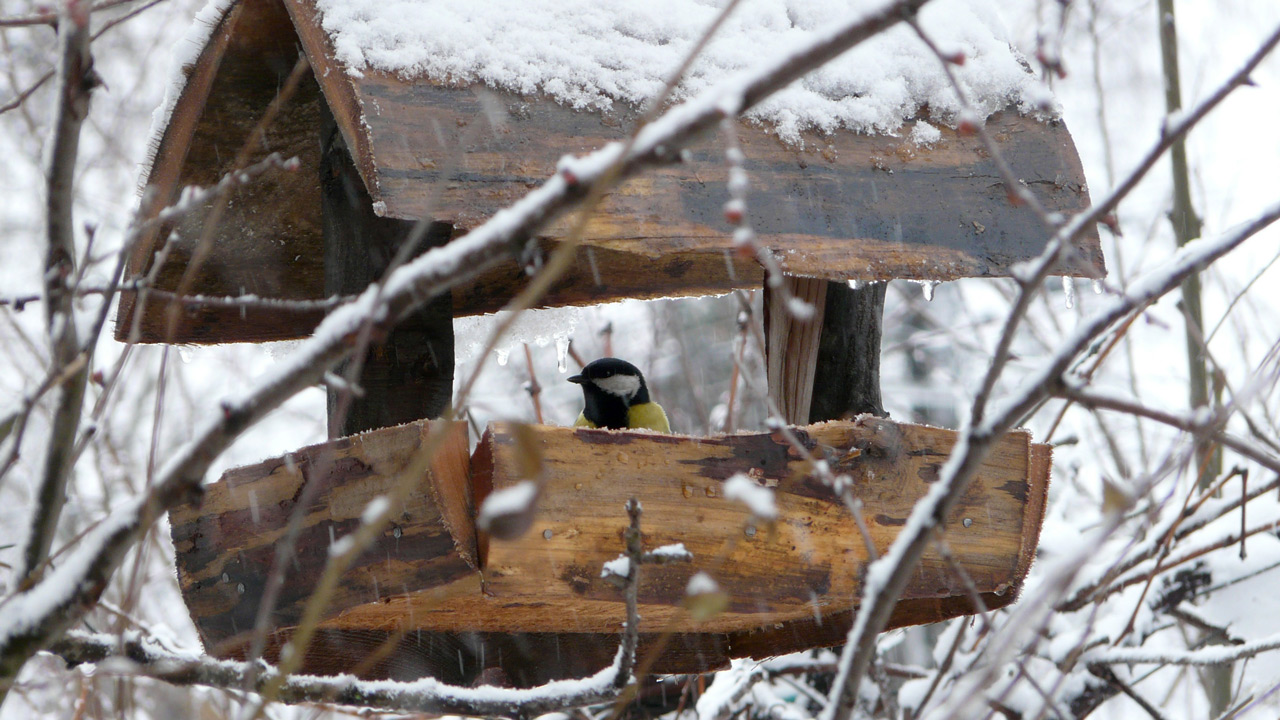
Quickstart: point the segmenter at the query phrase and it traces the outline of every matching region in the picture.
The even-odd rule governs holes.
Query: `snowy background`
[[[496,354],[476,356],[493,320],[458,320],[458,379],[484,366],[470,407],[474,420],[533,419],[523,345],[529,346],[546,422],[566,424],[577,415],[581,394],[563,378],[577,367],[563,356],[566,339],[586,361],[611,350],[640,366],[679,432],[704,433],[723,427],[738,334],[736,299],[620,304],[531,314]],[[1094,198],[1108,190],[1159,137],[1165,114],[1154,1],[965,3],[957,32],[972,31],[974,19],[1000,16],[1009,37],[1034,66],[1037,53],[1060,56],[1067,75],[1046,78],[1078,147]],[[131,349],[104,338],[94,362],[108,368],[127,354],[128,377],[98,421],[98,438],[79,465],[57,547],[146,483],[202,415],[216,411],[218,399],[273,368],[296,344]],[[168,0],[107,31],[94,45],[95,64],[107,87],[97,92],[81,144],[77,220],[97,227],[93,257],[109,259],[130,219],[153,110],[160,105],[170,76],[169,51],[200,7],[189,0]],[[956,426],[965,413],[991,353],[1014,286],[1008,281],[960,281],[940,286],[929,303],[916,283],[892,283],[885,311],[884,401],[893,418]],[[1185,438],[1152,423],[1071,409],[1056,423],[1062,402],[1053,400],[1027,423],[1038,439],[1058,445],[1040,555],[1023,597],[1035,598],[1057,558],[1070,558],[1104,519],[1104,482],[1126,487],[1190,450]],[[1280,57],[1270,58],[1188,141],[1194,204],[1210,237],[1251,218],[1280,195]],[[1280,337],[1280,230],[1263,232],[1205,273],[1204,314],[1210,352],[1249,414],[1276,437],[1275,346]],[[47,87],[0,118],[0,299],[39,293],[42,248],[41,154],[51,100]],[[1280,23],[1280,4],[1267,0],[1178,4],[1184,108],[1212,92]],[[570,104],[597,106],[605,102],[591,83],[609,83],[584,66],[570,83],[555,87],[531,70],[456,51],[471,41],[463,34],[422,35],[428,22],[403,22],[422,55],[380,54],[357,37],[338,47],[349,62],[404,72],[440,72],[462,81],[482,76],[505,88],[543,89]],[[1246,559],[1233,548],[1205,555],[1202,568],[1222,590],[1194,603],[1196,613],[1252,641],[1279,633],[1280,541],[1271,531],[1250,537]],[[1172,296],[1144,313],[1095,379],[1095,385],[1171,409],[1186,408],[1187,374],[1182,317]],[[117,575],[101,609],[92,615],[95,630],[112,631],[138,626],[190,648],[197,642],[172,573],[172,549],[163,523]],[[1133,614],[1148,648],[1187,648],[1197,641],[1185,627],[1156,628],[1149,601],[1161,591],[1158,582],[1143,603],[1139,583],[1091,611],[1049,617],[1045,642],[1024,670],[1062,691],[1081,678],[1058,677],[1054,662],[1091,637],[1117,636]],[[1118,209],[1122,238],[1102,230],[1113,289],[1172,254],[1170,169],[1162,163]],[[221,455],[210,475],[324,439],[325,394],[316,388],[298,395]],[[91,712],[125,717],[232,716],[241,704],[231,693],[103,681]],[[41,376],[48,357],[39,303],[20,311],[0,306],[0,412],[15,406]],[[1077,283],[1072,301],[1056,278],[1048,283],[1015,347],[1016,358],[1001,393],[1101,301],[1086,282]],[[832,69],[788,90],[759,112],[785,136],[799,125],[836,117],[845,125],[891,132],[863,107],[841,104]],[[46,655],[30,663],[0,712],[4,717],[71,716],[78,690],[93,680]],[[0,27],[0,106],[52,68],[54,33],[47,27]],[[1210,711],[1200,668],[1135,666],[1127,678],[1169,718],[1206,718]],[[17,554],[40,454],[32,450],[0,484],[0,581]],[[1275,717],[1280,704],[1280,663],[1267,654],[1235,665],[1232,698],[1255,698],[1238,717]],[[809,31],[844,16],[846,4],[744,0],[739,22],[767,26],[781,18]],[[903,663],[925,666],[937,661],[961,623],[944,628],[888,633],[883,640]],[[660,29],[671,42],[690,42],[714,14],[715,3],[644,2],[668,22]],[[1166,515],[1132,518],[1127,529],[1102,542],[1081,577],[1095,576],[1170,518]],[[528,3],[529,20],[548,33],[572,22],[597,23],[608,4]],[[695,74],[684,91],[692,95],[761,50],[724,43]],[[1193,482],[1183,462],[1181,471],[1162,476],[1152,490],[1177,507]],[[327,21],[360,33],[359,2],[323,1]],[[656,91],[652,79],[619,72],[613,97],[636,101]],[[758,427],[764,418],[761,398],[743,388],[735,427]],[[400,12],[465,16],[472,3],[400,2]],[[1274,494],[1249,504],[1250,527],[1280,517]],[[1093,717],[1135,717],[1144,711],[1122,695],[1108,702]],[[1010,707],[1036,709],[1043,703],[1025,682],[1007,696]],[[893,67],[869,61],[870,47],[842,59],[873,77]],[[1197,547],[1240,526],[1234,513],[1203,532]],[[0,19],[36,12],[35,2],[0,0]],[[743,364],[763,386],[758,348],[747,347]],[[1037,82],[1008,89],[1009,97],[1044,99]],[[143,6],[133,2],[95,17],[97,23]],[[924,692],[912,680],[899,693],[904,704]],[[312,715],[315,711],[272,708],[271,716]],[[100,301],[87,297],[80,305],[88,318]],[[104,277],[109,261],[90,268],[89,277]],[[935,102],[939,123],[955,118]],[[1241,492],[1235,480],[1225,487],[1228,498]],[[32,437],[48,421],[37,412]],[[623,56],[624,69],[644,61]]]

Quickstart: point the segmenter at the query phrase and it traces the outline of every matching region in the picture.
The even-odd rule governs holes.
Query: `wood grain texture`
[[[273,627],[295,625],[327,559],[330,545],[355,529],[367,504],[400,481],[414,483],[416,488],[377,541],[348,572],[332,604],[333,614],[356,604],[385,602],[388,597],[424,587],[448,587],[457,580],[476,577],[471,498],[466,492],[469,460],[464,426],[458,425],[425,478],[405,478],[403,474],[426,437],[430,423],[422,421],[304,448],[289,455],[227,472],[220,481],[209,486],[201,504],[178,507],[169,514],[180,582],[189,610],[206,647],[213,652],[247,642],[274,559],[276,543],[282,538],[293,512],[304,513],[295,560],[286,567],[285,589],[272,615]],[[304,484],[319,484],[309,506],[298,508]]]
[[[191,294],[234,297],[246,295],[293,300],[323,298],[323,239],[320,219],[319,156],[319,87],[309,75],[266,130],[265,141],[248,158],[254,164],[273,152],[300,159],[299,171],[273,171],[228,193],[219,226],[213,230],[215,250],[203,264]],[[241,0],[224,20],[194,69],[179,99],[160,143],[137,221],[146,221],[177,200],[185,185],[212,186],[233,169],[233,161],[296,63],[299,53],[289,17],[279,0]],[[235,309],[184,306],[172,342],[218,341],[218,328],[232,321],[244,342],[298,338],[296,314],[261,308]],[[209,202],[178,220],[140,238],[129,260],[126,278],[150,272],[158,246],[172,231],[176,238],[153,286],[174,291],[205,229],[204,220],[215,205]],[[164,342],[167,338],[167,301],[148,300],[139,321],[143,342]],[[126,339],[132,324],[137,293],[123,293],[116,329],[117,339]],[[323,317],[318,312],[306,316],[313,324]]]
[[[641,586],[642,654],[655,653],[655,673],[701,672],[723,666],[731,657],[760,656],[840,643],[850,624],[867,557],[850,516],[789,446],[767,433],[703,438],[536,426],[530,430],[544,456],[537,480],[545,484],[530,533],[513,540],[486,539],[475,557],[474,509],[462,483],[428,483],[394,543],[387,536],[365,557],[322,625],[321,642],[306,658],[305,672],[360,672],[367,677],[410,679],[426,675],[468,684],[484,667],[499,667],[519,685],[592,673],[610,661],[624,615],[620,590],[599,578],[601,564],[621,553],[625,499],[638,496],[644,506],[644,542],[648,548],[681,541],[695,556],[694,564],[645,567]],[[387,488],[425,430],[422,422],[358,436],[295,453],[294,468],[281,459],[231,471],[210,490],[204,508],[182,508],[172,515],[183,593],[208,649],[235,658],[247,649],[246,628],[270,560],[268,549],[282,531],[301,482],[325,452],[332,456],[324,498],[309,514],[304,555],[294,569],[266,657],[271,660],[291,633],[290,614],[317,576],[330,524],[351,523],[366,500]],[[947,542],[992,608],[1012,602],[1034,556],[1049,468],[1048,451],[1019,430],[1000,441],[945,529]],[[874,540],[882,552],[899,532],[914,501],[927,491],[955,440],[955,432],[866,417],[856,422],[827,423],[796,429],[806,446],[852,478]],[[933,622],[975,611],[955,574],[936,554],[928,554],[895,612],[892,626]],[[478,446],[469,467],[477,497],[519,481],[522,463],[509,428],[495,424]],[[723,498],[723,482],[742,471],[774,490],[782,516],[774,525],[754,522],[741,504]],[[696,623],[681,606],[687,580],[698,569],[711,573],[731,598],[727,612]],[[436,467],[435,478],[465,478],[458,444],[449,468]],[[476,560],[484,574],[469,571]]]
[[[324,298],[316,143],[321,97],[329,104],[375,207],[386,217],[413,220],[427,213],[465,233],[551,175],[563,153],[585,153],[625,136],[637,113],[622,105],[607,113],[574,111],[540,97],[523,97],[478,87],[447,87],[369,71],[355,78],[338,63],[311,0],[242,0],[202,56],[162,138],[142,219],[172,200],[182,185],[216,181],[266,107],[301,45],[315,71],[269,133],[268,148],[300,157],[302,169],[235,193],[233,209],[216,231],[218,245],[195,290],[204,295],[308,299]],[[751,178],[748,218],[788,274],[835,280],[905,278],[941,280],[1007,274],[1012,264],[1040,253],[1046,233],[1029,210],[1010,206],[993,164],[977,139],[943,128],[941,141],[925,149],[906,140],[912,120],[895,136],[868,136],[845,132],[805,135],[803,146],[785,144],[762,128],[744,121],[738,130]],[[760,267],[730,252],[729,227],[722,218],[727,172],[716,137],[695,142],[682,163],[653,170],[613,191],[591,219],[574,270],[543,300],[543,306],[596,304],[620,299],[700,295],[759,285]],[[987,125],[1012,167],[1049,209],[1069,214],[1089,205],[1083,173],[1066,126],[1005,112],[990,116]],[[209,343],[297,338],[309,335],[322,314],[263,308],[203,307],[186,309],[173,342]],[[523,264],[514,260],[453,293],[457,316],[494,311],[528,282]],[[1094,276],[1106,273],[1096,232],[1078,244],[1084,261],[1057,269],[1064,274]],[[166,341],[163,313],[152,304],[140,319],[143,343]],[[173,290],[190,253],[178,243],[156,287]],[[163,234],[144,237],[130,261],[130,276],[148,268]],[[569,227],[564,218],[539,241],[544,252],[553,248]],[[133,315],[133,296],[123,301],[116,334],[124,338]],[[183,237],[199,237],[202,212],[182,224]]]
[[[882,400],[880,377],[880,362],[887,282],[863,284],[855,289],[846,283],[828,282],[822,315],[823,324],[815,352],[817,359],[812,376],[813,389],[807,422],[817,422],[849,418],[864,413],[886,416]]]
[[[826,300],[828,281],[818,278],[784,276],[785,295],[773,290],[769,284],[764,284],[764,300],[763,323],[765,331],[767,382],[770,397],[784,422],[794,424],[808,423],[813,398],[815,369],[817,365],[819,341],[824,331]],[[813,310],[811,316],[800,318],[786,305],[787,296],[808,304]],[[826,392],[828,388],[821,388],[819,392]]]
[[[807,471],[807,463],[778,436],[751,434],[697,438],[561,428],[538,428],[543,456],[542,493],[532,531],[519,540],[481,542],[486,593],[512,609],[523,603],[530,606],[519,630],[548,630],[554,622],[571,622],[569,629],[604,631],[623,618],[597,603],[618,601],[618,590],[599,577],[599,566],[617,555],[626,498],[636,495],[645,507],[645,542],[649,548],[681,541],[698,559],[692,564],[648,568],[639,592],[647,628],[668,626],[678,631],[730,632],[847,609],[858,595],[867,558],[852,519],[833,493]],[[926,492],[954,443],[954,432],[866,417],[854,422],[811,425],[799,431],[805,445],[854,480],[854,492],[866,505],[866,521],[878,550],[883,553],[902,527],[913,505]],[[948,522],[947,542],[982,592],[1002,591],[1016,584],[1031,458],[1029,436],[1022,431],[1003,438]],[[700,569],[709,572],[732,598],[727,613],[695,625],[679,607],[688,578]],[[773,527],[753,522],[744,505],[724,499],[723,482],[734,473],[745,473],[774,490],[781,518]],[[937,553],[927,555],[903,597],[938,598],[965,594],[959,580]],[[498,424],[476,451],[492,457],[492,485],[495,491],[519,481],[514,439]],[[563,620],[563,608],[534,609],[556,598],[584,608],[570,621]]]

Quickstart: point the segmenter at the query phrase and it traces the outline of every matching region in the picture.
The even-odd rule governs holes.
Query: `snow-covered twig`
[[[1121,200],[1127,196],[1178,140],[1187,134],[1234,90],[1249,83],[1251,73],[1280,42],[1280,28],[1276,29],[1236,72],[1212,94],[1173,124],[1164,127],[1160,138],[1127,176],[1100,201],[1096,201],[1090,209],[1073,217],[1058,230],[1039,257],[1025,265],[1015,277],[1019,284],[1019,293],[1001,331],[995,353],[977,396],[980,400],[974,404],[974,424],[980,421],[986,404],[982,399],[988,398],[1009,357],[1016,330],[1024,318],[1033,297],[1032,289],[1037,287],[1057,264],[1064,249],[1086,231],[1113,213]]]
[[[1153,650],[1127,647],[1102,649],[1086,654],[1085,658],[1090,663],[1115,664],[1143,664],[1208,666],[1228,663],[1256,656],[1265,652],[1280,650],[1280,635],[1273,635],[1261,640],[1239,645],[1223,645],[1188,651],[1166,650]]]
[[[1203,416],[1178,414],[1149,407],[1137,402],[1094,391],[1063,385],[1056,390],[1055,394],[1075,401],[1085,407],[1110,410],[1151,419],[1163,424],[1194,434],[1202,434],[1271,470],[1280,474],[1280,459],[1265,450],[1244,439],[1230,434],[1220,428],[1226,418],[1218,418],[1216,413],[1209,413]]]
[[[577,680],[558,680],[533,689],[510,689],[487,686],[469,688],[450,686],[428,677],[414,682],[362,681],[348,674],[328,677],[290,675],[266,664],[220,660],[194,652],[183,652],[165,648],[156,641],[134,635],[126,637],[71,631],[49,649],[72,665],[97,662],[102,670],[124,669],[131,675],[146,675],[177,685],[200,685],[228,689],[245,688],[290,703],[312,702],[351,705],[380,710],[476,716],[531,717],[553,711],[617,700],[631,680],[639,635],[638,588],[642,552],[640,522],[642,510],[634,499],[626,503],[630,522],[625,535],[630,568],[624,579],[627,620],[613,664],[590,677]]]
[[[940,472],[940,478],[914,507],[909,519],[887,554],[868,568],[863,595],[832,692],[833,700],[823,718],[848,720],[854,707],[856,689],[872,660],[876,637],[887,622],[893,608],[929,542],[976,472],[991,444],[1056,387],[1077,355],[1114,323],[1147,306],[1179,286],[1184,277],[1203,268],[1280,218],[1280,202],[1266,209],[1252,221],[1215,239],[1196,242],[1179,251],[1171,260],[1131,284],[1129,290],[1093,316],[1082,321],[1060,348],[1014,392],[984,418],[976,408],[970,425],[962,430],[957,445]],[[976,407],[988,402],[986,397],[978,397]]]

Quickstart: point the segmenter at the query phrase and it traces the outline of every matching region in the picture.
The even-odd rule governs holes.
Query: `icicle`
[[[497,356],[497,362],[499,366],[506,366],[509,358],[510,350],[506,348],[494,349]]]
[[[1065,296],[1066,305],[1067,309],[1073,309],[1075,305],[1075,290],[1072,278],[1068,276],[1063,276],[1062,281],[1063,289]]]
[[[854,279],[847,280],[848,287],[852,290],[856,290],[861,289],[862,285],[861,281]]]
[[[558,372],[563,373],[567,372],[567,359],[570,340],[567,336],[558,336],[556,339],[556,346],[557,366]]]
[[[1104,290],[1103,282],[1099,279],[1093,279],[1091,283],[1093,291],[1096,295],[1101,295]]]
[[[939,281],[921,281],[923,298],[924,298],[926,302],[932,302],[934,298],[935,290],[940,283]]]

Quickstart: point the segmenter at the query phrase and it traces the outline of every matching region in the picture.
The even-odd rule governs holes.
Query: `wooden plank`
[[[154,219],[164,207],[171,204],[180,185],[183,163],[211,94],[222,61],[232,37],[232,31],[248,3],[237,3],[229,9],[209,36],[209,40],[187,72],[186,82],[167,121],[167,126],[156,147],[144,186],[148,189],[143,195],[138,214],[138,220]],[[162,234],[159,227],[153,227],[141,234],[130,251],[126,277],[141,275],[151,264]],[[116,340],[127,340],[133,328],[133,311],[137,297],[134,292],[122,292],[115,334]],[[157,342],[163,336],[157,334],[158,328],[139,329],[143,337],[151,338],[150,342]]]
[[[467,684],[486,668],[499,668],[510,681],[521,685],[591,673],[611,659],[624,613],[619,590],[598,578],[600,564],[620,553],[625,499],[637,495],[646,509],[643,525],[647,547],[682,541],[696,556],[694,564],[646,567],[641,588],[641,655],[653,654],[655,673],[700,672],[721,667],[728,659],[837,644],[848,630],[866,557],[850,517],[786,444],[765,433],[705,438],[539,427],[532,428],[545,455],[539,480],[545,484],[532,531],[516,540],[488,540],[483,576],[456,561],[474,554],[473,511],[460,483],[433,483],[436,495],[415,501],[453,513],[421,512],[393,546],[383,540],[352,573],[353,581],[334,602],[303,671],[321,673],[360,671],[363,676],[411,679],[425,675]],[[205,507],[175,511],[173,525],[183,591],[206,646],[222,656],[242,657],[249,642],[244,630],[271,559],[266,550],[282,531],[301,481],[283,459],[232,471],[210,488]],[[1011,603],[1034,555],[1049,467],[1048,450],[1018,431],[1002,439],[947,526],[947,541],[993,609]],[[876,545],[883,551],[899,530],[913,502],[925,492],[956,438],[950,431],[865,418],[855,423],[829,423],[797,429],[806,446],[852,477]],[[367,434],[300,451],[295,467],[309,467],[325,449],[335,456],[323,498],[307,517],[311,550],[327,548],[326,523],[349,522],[365,499],[385,490],[425,430],[421,423]],[[891,623],[895,626],[931,622],[974,611],[952,570],[931,553],[913,580]],[[517,482],[519,461],[507,427],[492,426],[470,462],[474,486],[479,494]],[[774,488],[782,516],[774,528],[762,525],[750,534],[746,509],[723,498],[723,481],[739,470]],[[689,575],[707,569],[732,596],[728,611],[706,622],[694,622],[679,605]],[[272,661],[292,631],[287,621],[320,570],[317,561],[303,557],[290,579],[291,596],[283,606],[265,657]],[[441,549],[442,527],[460,546],[455,558]],[[461,478],[462,470],[436,468],[435,477]],[[246,521],[256,501],[260,515],[256,526]]]
[[[604,632],[622,619],[617,610],[600,615],[594,602],[617,602],[617,590],[598,577],[600,564],[614,557],[625,499],[635,494],[646,507],[645,541],[650,546],[681,542],[699,559],[693,564],[653,568],[639,588],[645,621],[680,632],[695,629],[678,605],[691,574],[706,569],[732,598],[728,611],[696,627],[699,632],[729,632],[849,609],[861,586],[860,573],[867,559],[854,522],[832,492],[806,472],[805,463],[782,440],[763,433],[691,439],[669,436],[539,427],[544,466],[542,495],[531,535],[511,542],[493,539],[481,544],[486,593],[512,609],[523,603],[527,614],[514,613],[502,623],[510,629],[545,631],[568,622],[567,630]],[[878,551],[887,549],[918,498],[924,495],[955,440],[954,432],[867,417],[856,422],[809,425],[801,433],[807,446],[826,455],[836,472],[852,475],[855,494],[867,504],[866,519]],[[994,592],[1016,584],[1031,454],[1028,435],[1022,431],[1003,438],[949,521],[948,544],[981,591]],[[774,528],[748,531],[750,517],[743,505],[723,499],[723,481],[736,472],[745,472],[774,489],[782,518]],[[934,598],[965,595],[959,580],[936,552],[927,555],[903,597]],[[477,452],[492,455],[492,486],[497,490],[519,481],[513,439],[498,425]],[[571,621],[554,601],[572,602]]]
[[[768,284],[764,284],[763,323],[765,332],[767,381],[769,396],[784,422],[792,424],[809,423],[814,389],[814,377],[818,359],[818,347],[824,328],[828,281],[818,278],[784,276],[785,292],[777,292]],[[811,316],[799,317],[785,303],[788,296],[807,304],[814,309]],[[827,392],[827,388],[821,388],[819,394]]]
[[[264,144],[254,149],[248,162],[258,162],[272,152],[299,159],[300,169],[293,172],[270,172],[228,194],[219,225],[213,232],[215,250],[204,263],[191,291],[195,295],[301,300],[325,297],[318,169],[319,86],[308,75],[267,130]],[[291,23],[280,0],[241,0],[225,20],[193,72],[180,98],[160,143],[137,221],[144,222],[175,201],[184,186],[212,186],[233,169],[233,161],[298,59],[298,50]],[[246,342],[297,338],[299,314],[264,308],[237,309],[184,306],[171,341],[168,334],[167,301],[150,299],[138,320],[143,342],[226,342],[219,329],[229,322],[237,328],[236,338]],[[140,238],[127,266],[127,278],[149,273],[158,247],[172,231],[176,238],[153,286],[162,290],[175,290],[205,230],[204,220],[214,206],[210,203]],[[136,293],[123,293],[116,329],[116,339],[126,339],[134,318]],[[314,326],[322,314],[302,314]],[[226,52],[212,53],[222,43]]]
[[[814,422],[848,418],[864,413],[885,416],[880,387],[880,366],[883,317],[888,282],[861,285],[855,289],[844,283],[828,282],[823,311],[823,323],[815,351],[817,356],[812,376],[814,390],[807,421]]]
[[[267,578],[275,562],[276,547],[307,486],[312,485],[294,560],[286,567],[287,581],[272,616],[273,628],[295,625],[328,557],[329,545],[354,530],[367,503],[401,480],[418,486],[393,522],[347,574],[331,605],[333,615],[355,604],[384,602],[388,597],[424,587],[447,587],[454,581],[475,577],[475,542],[470,493],[465,491],[469,470],[465,427],[459,424],[435,460],[427,478],[405,478],[403,474],[426,437],[430,424],[422,421],[304,448],[287,456],[226,472],[221,480],[209,486],[200,505],[183,505],[169,513],[180,582],[189,610],[207,650],[217,653],[246,642],[255,622]]]
[[[893,136],[868,136],[845,132],[806,135],[803,147],[785,144],[762,128],[742,122],[739,132],[752,180],[748,208],[751,223],[788,273],[832,279],[936,279],[1005,275],[1012,263],[1032,257],[1043,248],[1044,230],[1031,212],[1009,205],[997,171],[978,138],[943,128],[941,141],[927,149]],[[547,100],[406,81],[391,75],[368,72],[354,84],[365,109],[378,187],[372,194],[390,216],[411,218],[427,211],[461,229],[473,227],[550,175],[564,152],[585,152],[622,137],[635,115],[624,108],[607,115],[574,111]],[[639,256],[656,257],[680,253],[722,252],[730,246],[721,207],[727,199],[727,169],[715,137],[693,144],[684,163],[652,171],[612,192],[587,227],[586,242]],[[991,115],[987,125],[1017,176],[1033,187],[1052,211],[1073,212],[1088,206],[1083,174],[1066,128],[1008,112]],[[1096,237],[1082,243],[1089,265],[1061,268],[1061,272],[1091,274],[1104,270]],[[502,126],[489,126],[495,105],[506,113]],[[570,223],[565,219],[548,231],[553,238],[562,236]]]

